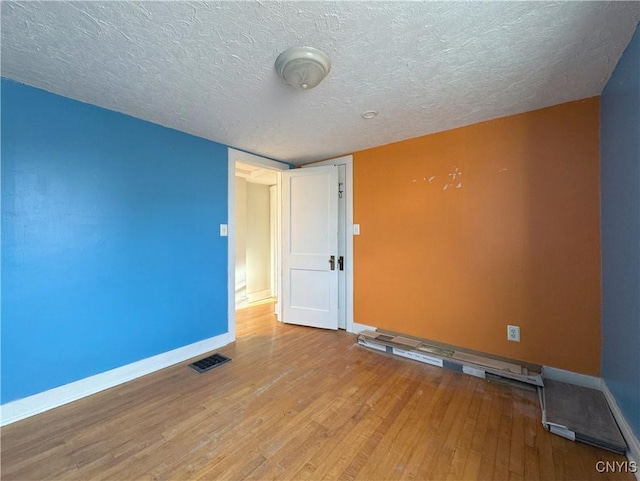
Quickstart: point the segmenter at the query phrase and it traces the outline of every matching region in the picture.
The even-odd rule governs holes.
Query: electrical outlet
[[[520,326],[508,325],[507,328],[507,340],[509,341],[520,342]]]

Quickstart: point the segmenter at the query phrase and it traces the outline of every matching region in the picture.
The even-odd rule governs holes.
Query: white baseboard
[[[249,304],[249,300],[247,296],[236,296],[235,301],[235,309],[246,308]]]
[[[637,467],[635,474],[637,480],[640,481],[640,443],[630,427],[618,405],[618,404],[603,378],[602,383],[602,391],[606,399],[623,436],[628,446],[627,457],[630,462],[634,462]]]
[[[266,290],[259,291],[252,293],[248,293],[247,297],[248,299],[249,304],[250,303],[258,301],[272,297],[272,291],[269,289],[264,289]]]
[[[217,349],[234,341],[233,337],[228,333],[207,339],[151,357],[92,376],[49,390],[28,397],[7,403],[0,407],[0,426],[7,425],[115,386],[183,361],[210,351]]]
[[[602,378],[588,375],[586,375],[547,366],[543,366],[542,371],[543,378],[545,378],[579,386],[598,390],[602,390]]]
[[[365,330],[376,331],[377,328],[375,327],[357,323],[353,322],[351,328],[346,331],[357,334]]]

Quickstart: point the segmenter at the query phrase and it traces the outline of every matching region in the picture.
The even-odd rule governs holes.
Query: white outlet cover
[[[224,237],[228,236],[228,225],[226,224],[220,224],[220,236]]]
[[[509,341],[520,342],[520,326],[508,325],[507,328],[507,340]]]

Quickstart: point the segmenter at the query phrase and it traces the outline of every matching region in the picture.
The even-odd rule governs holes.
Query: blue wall
[[[602,321],[603,346],[602,351],[602,374],[636,436],[640,438],[640,30],[636,29],[635,34],[614,71],[601,96],[601,189],[603,306]]]
[[[1,106],[2,160],[2,342],[1,346],[2,404],[226,332],[227,328],[227,239],[219,237],[219,223],[227,223],[227,150],[225,146],[17,83],[2,78]]]

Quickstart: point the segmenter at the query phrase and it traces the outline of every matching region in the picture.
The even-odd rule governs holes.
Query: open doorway
[[[233,340],[236,335],[236,179],[236,162],[247,164],[275,171],[278,179],[275,199],[276,221],[270,225],[275,228],[276,248],[273,254],[275,267],[276,301],[274,309],[277,319],[286,322],[282,317],[282,283],[280,279],[283,274],[282,265],[282,238],[289,233],[283,233],[282,220],[282,195],[281,188],[283,173],[291,169],[288,164],[229,148],[228,167],[229,171],[228,182],[228,267],[228,332]],[[353,295],[353,235],[359,235],[359,226],[353,224],[353,159],[351,155],[321,162],[307,166],[333,165],[339,168],[339,184],[338,194],[342,204],[339,221],[341,229],[338,257],[344,256],[344,272],[340,278],[341,301],[340,305],[341,309],[339,327],[344,328],[349,332],[359,332],[366,329],[375,330],[371,326],[354,322]],[[270,197],[270,202],[274,202],[274,197]]]
[[[278,243],[276,234],[278,230],[277,215],[277,201],[278,171],[237,160],[235,164],[236,188],[235,196],[236,204],[235,223],[236,227],[235,246],[236,251],[235,274],[235,309],[243,308],[252,303],[276,300],[278,279],[277,270]]]
[[[234,149],[229,147],[228,152],[228,240],[228,255],[227,259],[228,267],[228,332],[233,340],[236,336],[236,288],[242,289],[242,282],[236,282],[236,239],[237,235],[236,216],[236,186],[237,182],[236,171],[236,163],[249,165],[257,173],[251,174],[257,177],[261,174],[257,169],[262,169],[274,171],[277,179],[275,190],[270,187],[270,192],[275,191],[275,222],[271,222],[274,231],[275,243],[274,252],[276,253],[275,258],[270,263],[273,267],[274,278],[272,282],[276,285],[272,294],[276,299],[274,310],[277,318],[281,319],[280,294],[280,285],[279,278],[281,271],[279,248],[281,240],[280,224],[281,216],[279,207],[280,203],[280,182],[281,172],[289,170],[290,166],[285,163],[269,159]],[[239,297],[243,297],[241,292]]]

